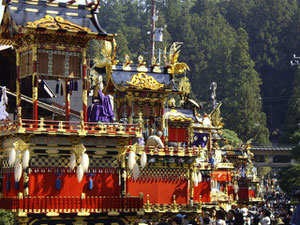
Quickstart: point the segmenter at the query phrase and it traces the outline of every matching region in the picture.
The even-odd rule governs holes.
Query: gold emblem
[[[145,73],[138,73],[138,75],[133,75],[133,76],[129,82],[127,80],[127,83],[140,89],[146,88],[149,89],[153,90],[157,90],[165,85],[156,81],[153,77],[148,75]]]
[[[70,22],[59,16],[53,17],[49,15],[46,15],[45,17],[39,20],[37,20],[33,22],[27,22],[27,27],[34,28],[45,28],[60,29],[64,29],[70,31],[76,31],[91,32],[91,29],[90,29],[86,27],[82,27],[73,23]]]

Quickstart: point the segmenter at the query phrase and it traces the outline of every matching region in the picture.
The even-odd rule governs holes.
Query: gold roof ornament
[[[169,68],[169,73],[172,73],[170,74],[175,75],[175,73],[180,74],[182,74],[191,69],[189,67],[186,63],[181,63],[177,62],[179,55],[179,54],[181,50],[179,50],[181,46],[181,43],[177,42],[174,42],[171,46],[170,48],[168,57],[167,58],[166,47],[165,49],[164,56],[165,62]]]
[[[147,74],[142,72],[132,76],[131,80],[126,82],[127,83],[131,85],[140,89],[146,88],[149,89],[154,90],[158,90],[158,89],[163,87],[165,85],[156,81],[152,76],[148,75]]]
[[[62,29],[70,31],[76,31],[91,32],[91,29],[90,29],[86,27],[82,27],[73,23],[70,22],[59,16],[53,17],[49,15],[46,15],[44,18],[37,20],[33,22],[27,22],[27,27],[32,28],[43,28],[58,29]]]
[[[191,89],[191,85],[188,78],[186,77],[184,77],[180,80],[179,85],[179,91],[183,92],[186,96],[187,95],[190,93]]]
[[[222,103],[218,104],[216,108],[212,111],[209,117],[210,117],[212,121],[214,126],[219,127],[223,127],[224,125],[225,124],[221,122],[223,118],[220,116],[221,112],[220,113],[220,108],[222,104],[220,104]]]

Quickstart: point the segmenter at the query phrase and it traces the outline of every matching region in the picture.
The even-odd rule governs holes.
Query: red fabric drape
[[[67,169],[62,169],[60,178],[61,182],[61,189],[57,190],[55,185],[57,177],[57,169],[52,168],[50,169],[37,169],[33,169],[29,176],[29,196],[79,196],[84,192],[88,196],[119,196],[120,194],[119,178],[118,174],[116,170],[105,171],[104,169],[99,169],[93,170],[93,189],[89,191],[89,184],[88,182],[90,178],[89,173],[85,173],[83,178],[81,182],[79,183],[76,176],[76,171],[71,171]]]
[[[3,170],[3,186],[2,184],[3,197],[11,197],[18,196],[18,193],[21,192],[23,193],[24,191],[23,178],[24,180],[23,175],[21,178],[19,184],[19,188],[17,191],[15,188],[15,182],[13,169]],[[9,179],[9,190],[7,190],[7,182]]]
[[[222,171],[213,171],[212,175],[211,176],[213,180],[222,181],[230,181],[232,180],[231,173],[229,171],[225,170],[226,171],[220,170]]]
[[[179,204],[187,204],[188,200],[188,182],[186,179],[182,180],[177,180],[173,181],[167,180],[147,180],[139,179],[135,181],[131,178],[127,180],[127,193],[130,193],[131,196],[139,196],[140,192],[144,194],[144,202],[147,202],[147,195],[149,195],[149,200],[151,204],[156,203],[164,204],[168,204],[173,203],[173,196],[176,195],[175,201]]]
[[[171,142],[188,142],[188,132],[186,128],[175,128],[169,127],[168,130],[168,141]]]
[[[249,190],[249,198],[255,198],[255,191],[253,190]]]
[[[210,202],[211,200],[210,195],[211,189],[211,185],[210,181],[205,181],[198,183],[198,187],[194,186],[194,202],[199,202],[199,198],[201,194],[201,202]]]
[[[239,200],[243,200],[248,201],[249,199],[248,191],[248,187],[239,187],[238,196],[239,196]]]

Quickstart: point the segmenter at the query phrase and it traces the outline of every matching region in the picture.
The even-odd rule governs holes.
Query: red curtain
[[[119,196],[120,194],[119,177],[116,169],[109,169],[107,170],[98,168],[92,170],[93,189],[90,191],[89,186],[90,173],[85,173],[83,178],[81,182],[79,183],[76,176],[76,170],[72,171],[68,169],[60,169],[61,190],[57,190],[55,185],[57,177],[57,168],[33,168],[29,176],[29,196],[79,196],[83,193],[86,193],[87,196]]]
[[[226,171],[214,171],[211,176],[212,178],[212,180],[216,180],[220,182],[221,181],[226,181],[224,182],[230,181],[232,180],[231,173],[229,171],[225,170]]]
[[[173,180],[175,181],[167,180],[147,180],[139,179],[135,181],[131,178],[127,180],[127,193],[130,193],[131,196],[139,196],[140,192],[144,194],[144,202],[147,202],[147,195],[149,195],[149,200],[151,204],[156,203],[164,204],[168,204],[173,203],[173,196],[176,195],[176,203],[181,204],[187,204],[188,200],[188,182],[186,179],[182,180]]]
[[[169,127],[168,132],[168,141],[171,142],[188,142],[188,132],[186,128],[175,128]]]
[[[194,202],[199,202],[200,194],[201,196],[201,202],[210,202],[211,200],[210,195],[211,189],[211,185],[210,181],[204,181],[199,183],[198,182],[198,187],[194,186]]]
[[[18,193],[21,192],[23,193],[24,189],[23,180],[24,179],[23,176],[21,178],[19,184],[19,190],[15,189],[15,184],[14,173],[14,169],[8,169],[3,171],[3,180],[2,187],[3,197],[11,197],[18,196]],[[8,183],[9,184],[9,188],[7,191]],[[9,179],[9,183],[8,181]]]
[[[249,199],[248,191],[248,187],[239,187],[238,196],[239,196],[239,200],[243,200],[248,201]]]
[[[253,190],[249,190],[249,198],[255,198],[255,191]]]

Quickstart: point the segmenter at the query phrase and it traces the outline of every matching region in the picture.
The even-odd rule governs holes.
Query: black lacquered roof
[[[93,32],[105,35],[108,34],[102,30],[96,19],[97,11],[91,11],[91,8],[84,5],[70,4],[59,2],[52,2],[40,0],[41,1],[36,1],[14,0],[14,1],[7,3],[9,12],[13,21],[18,25],[24,27],[26,26],[28,22],[34,22],[43,18],[48,15],[54,17],[58,16],[63,18],[63,19],[79,26],[88,28]]]

